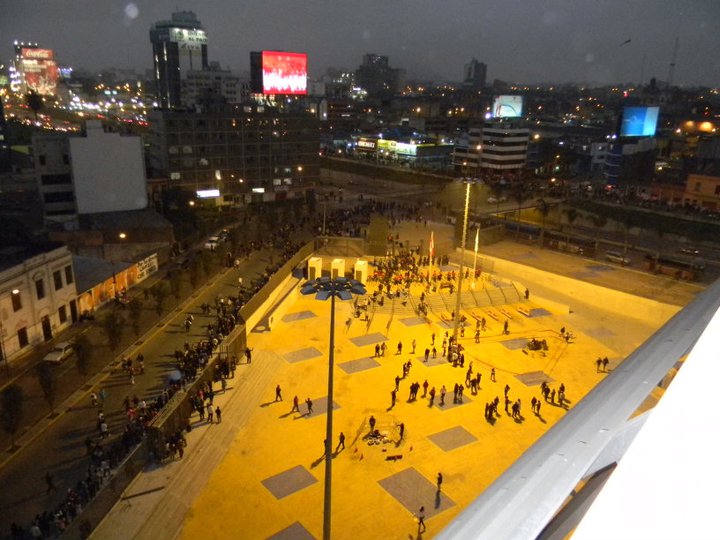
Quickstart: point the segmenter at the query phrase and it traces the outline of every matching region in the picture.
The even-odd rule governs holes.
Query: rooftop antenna
[[[669,68],[667,80],[667,84],[668,88],[672,87],[673,80],[674,76],[674,72],[679,46],[679,37],[676,38],[673,51],[671,61],[669,65]]]

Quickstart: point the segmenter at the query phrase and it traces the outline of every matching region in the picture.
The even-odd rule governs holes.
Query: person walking
[[[391,408],[393,408],[395,406],[396,402],[396,396],[397,392],[396,390],[392,390],[391,393]]]
[[[211,424],[213,423],[213,418],[214,412],[212,406],[212,404],[208,403],[206,407],[208,420],[208,423]]]
[[[309,398],[306,399],[306,403],[308,410],[307,415],[308,415],[312,414],[313,410],[313,404],[311,399]]]
[[[430,349],[428,348],[426,348],[424,352],[424,362],[428,362],[429,357],[430,353]]]
[[[401,442],[404,436],[405,427],[404,423],[400,423],[399,428],[399,439]]]
[[[398,342],[396,353],[396,355],[401,355],[402,351],[402,342]]]
[[[371,433],[374,432],[376,421],[375,417],[372,414],[371,417],[369,419],[370,431]]]
[[[496,378],[495,369],[494,366],[491,370],[490,378],[492,382],[496,382]]]
[[[297,395],[295,395],[293,399],[293,406],[290,412],[298,412],[299,414],[299,400]]]
[[[609,362],[608,357],[604,357],[602,360],[602,365],[604,373],[605,372],[607,372],[607,367]]]
[[[595,362],[596,364],[596,373],[599,373],[602,365],[602,358],[600,357],[598,357]]]
[[[445,402],[446,388],[444,384],[441,388],[440,393],[440,402],[439,404],[443,407]]]
[[[416,348],[416,341],[417,340],[413,339],[411,344],[412,346],[412,354],[415,354]]]
[[[418,533],[420,533],[425,532],[426,528],[424,521],[425,517],[425,511],[424,506],[421,506],[417,514],[418,524]]]
[[[437,491],[440,492],[443,481],[443,476],[441,472],[438,472],[437,477],[436,483],[437,487]]]
[[[215,415],[217,419],[217,424],[221,423],[221,410],[219,406],[217,406],[215,410]]]
[[[396,376],[395,379],[395,390],[396,392],[399,391],[399,385],[401,378],[398,376]]]
[[[335,450],[336,454],[339,450],[341,446],[343,450],[344,448],[345,450],[345,436],[343,432],[340,432],[339,437],[339,441],[337,446]]]
[[[275,402],[283,400],[281,390],[281,388],[279,384],[276,387],[275,398]]]

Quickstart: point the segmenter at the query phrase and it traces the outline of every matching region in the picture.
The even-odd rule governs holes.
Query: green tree
[[[519,237],[519,233],[520,234],[521,216],[522,203],[529,199],[528,193],[525,187],[518,181],[513,188],[513,198],[517,204],[517,233]]]
[[[87,334],[79,334],[76,338],[74,344],[77,359],[76,362],[76,367],[81,375],[86,375],[88,372],[88,368],[93,355],[93,347]]]
[[[200,283],[200,279],[201,265],[200,261],[195,257],[190,264],[189,275],[189,279],[191,286],[194,291]]]
[[[543,248],[544,246],[545,228],[547,216],[549,215],[550,209],[550,205],[543,199],[539,199],[535,210],[540,214],[541,218],[541,228],[540,247]]]
[[[51,407],[51,411],[54,416],[55,410],[55,403],[57,396],[57,376],[53,365],[46,362],[40,362],[36,368],[36,374],[45,399]]]
[[[39,111],[43,109],[44,103],[42,97],[34,91],[30,90],[25,96],[25,100],[28,107],[33,111],[36,122],[37,120]]]
[[[142,315],[143,307],[143,302],[138,298],[133,298],[130,302],[128,306],[129,310],[129,315],[132,327],[136,337],[140,335],[140,324]]]
[[[11,449],[16,449],[15,436],[20,426],[23,414],[23,405],[24,397],[22,389],[19,385],[13,383],[3,389],[0,395],[0,421],[4,430],[11,436]]]
[[[154,285],[151,289],[151,293],[155,301],[155,307],[157,315],[161,316],[164,310],[164,305],[167,299],[170,294],[170,285],[165,281],[160,281]]]
[[[100,321],[100,325],[106,336],[108,342],[108,346],[111,352],[114,352],[121,343],[124,329],[125,320],[116,309],[111,309]]]
[[[601,214],[591,214],[591,220],[595,229],[595,255],[597,259],[599,252],[599,240],[600,234],[607,224],[608,220],[606,216]]]
[[[171,291],[173,296],[178,300],[180,299],[181,295],[181,274],[179,270],[172,270],[169,274],[169,282]]]
[[[570,242],[570,232],[574,223],[579,216],[578,212],[573,206],[564,210],[565,217],[567,221],[568,225],[568,230],[566,234],[566,239],[567,237],[566,243],[569,244]]]

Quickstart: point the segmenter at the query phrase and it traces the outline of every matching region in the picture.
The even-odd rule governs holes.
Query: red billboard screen
[[[262,51],[263,94],[288,94],[303,95],[307,94],[307,53],[294,53],[271,51]]]

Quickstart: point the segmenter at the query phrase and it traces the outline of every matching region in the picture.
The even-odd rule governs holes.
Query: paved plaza
[[[611,370],[661,324],[621,315],[601,305],[584,304],[547,288],[544,283],[523,282],[520,276],[509,276],[533,291],[529,300],[521,298],[502,306],[482,306],[464,311],[471,327],[459,341],[465,348],[465,367],[455,367],[440,356],[444,332],[451,332],[438,313],[431,310],[428,317],[418,317],[412,310],[390,302],[371,313],[368,322],[354,317],[352,301],[336,302],[334,425],[334,448],[340,431],[345,434],[345,447],[333,455],[333,539],[402,539],[434,536],[567,411],[565,407],[543,400],[540,415],[530,411],[531,399],[540,397],[540,383],[547,382],[553,390],[566,386],[567,406],[572,407],[606,375],[596,371],[595,358],[608,357]],[[247,342],[254,349],[252,365],[241,365],[232,392],[216,397],[223,410],[223,424],[199,427],[188,434],[188,449],[184,459],[140,475],[124,493],[132,506],[122,500],[94,533],[93,538],[193,538],[296,539],[322,538],[325,418],[327,407],[327,369],[330,304],[292,292],[283,315],[270,331],[250,332]],[[637,277],[630,271],[612,267],[597,271],[597,262],[565,257],[578,267],[566,268],[566,275],[585,272],[626,282]],[[453,386],[464,383],[469,365],[483,376],[476,396],[466,387],[461,404],[453,401]],[[409,400],[409,384],[426,382],[436,395],[432,403],[421,387],[417,400]],[[523,403],[517,419],[505,413],[504,390],[507,384],[509,399]],[[485,405],[496,397],[500,398],[499,415],[492,423],[485,419]],[[391,392],[407,361],[413,361],[409,375],[400,382],[395,405],[391,407]],[[474,338],[475,315],[485,317],[487,325],[478,344]],[[427,531],[420,535],[413,515],[424,505]],[[386,442],[367,440],[371,415]],[[449,227],[435,229],[437,245],[450,246]],[[531,338],[545,339],[549,350],[531,351],[526,345]],[[407,224],[399,235],[426,234],[422,225]],[[542,252],[515,258],[526,265],[551,255]],[[433,333],[439,357],[423,361]],[[491,279],[475,283],[476,290],[496,287]],[[387,343],[385,356],[375,357],[375,344]],[[564,327],[574,334],[569,343],[558,332]],[[692,288],[683,288],[683,304],[692,296]],[[283,401],[275,401],[275,386],[281,386]],[[445,478],[439,491],[435,483],[439,471]],[[441,387],[447,388],[444,405],[439,404]],[[663,289],[662,283],[653,281],[646,287]],[[298,396],[299,411],[293,411],[293,397]],[[503,323],[508,320],[510,333],[503,335]],[[308,413],[306,399],[313,401],[313,413]],[[396,354],[398,341],[403,343],[402,354]],[[410,343],[417,342],[415,355]]]

